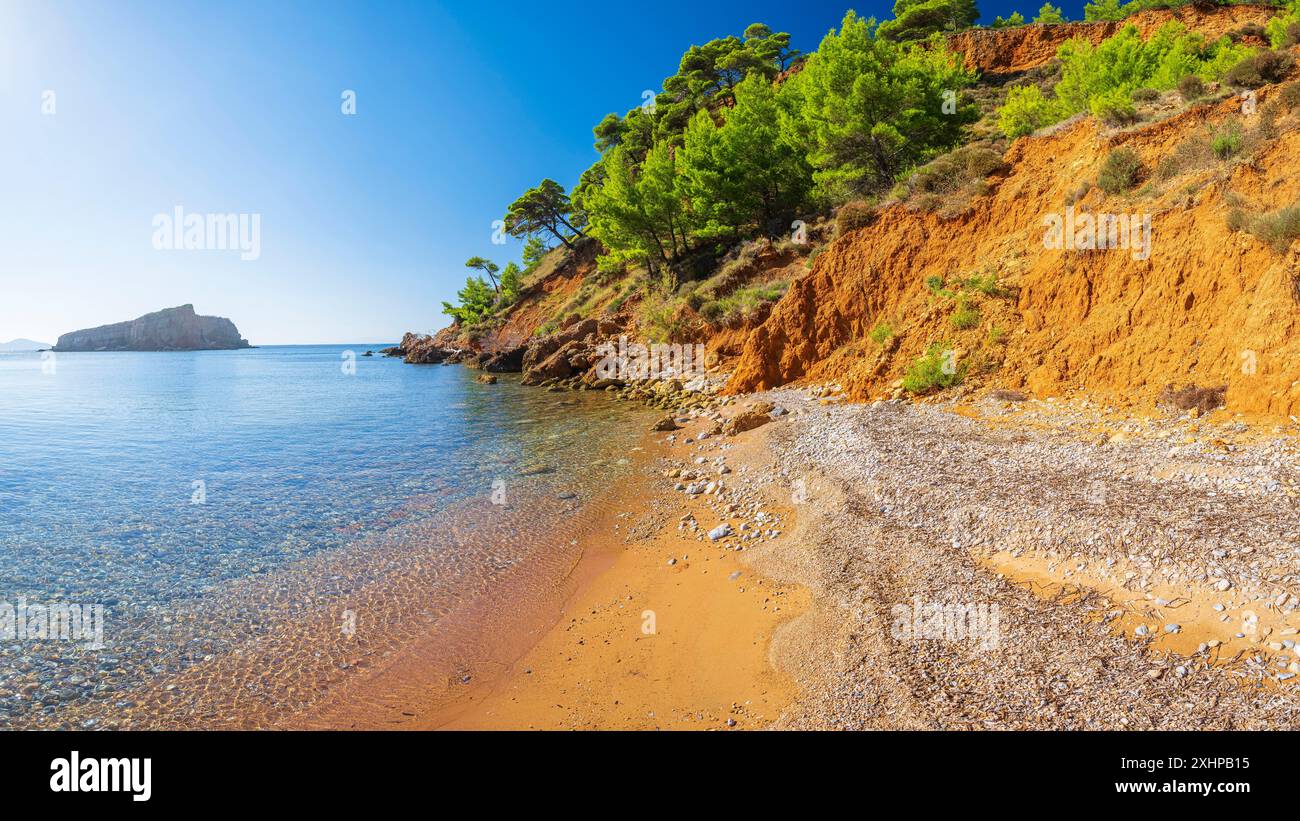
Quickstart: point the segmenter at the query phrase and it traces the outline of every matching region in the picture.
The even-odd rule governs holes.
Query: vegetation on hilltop
[[[1290,58],[1249,44],[1267,41],[1279,49],[1300,42],[1300,0],[1291,0],[1266,28],[1255,24],[1212,41],[1172,21],[1144,39],[1132,24],[1098,44],[1078,38],[1064,42],[1050,66],[1024,74],[1020,86],[981,82],[950,49],[945,35],[972,27],[979,13],[972,0],[897,0],[892,20],[863,19],[850,11],[807,56],[791,48],[789,35],[760,24],[687,50],[661,92],[621,115],[611,112],[592,129],[598,158],[569,192],[551,178],[526,191],[506,208],[504,231],[525,241],[522,265],[509,262],[498,280],[496,264],[476,257],[466,264],[488,276],[471,277],[455,303],[443,308],[467,330],[494,326],[520,298],[547,253],[596,255],[596,266],[552,305],[565,311],[542,324],[542,333],[573,313],[625,311],[636,303],[645,332],[671,339],[692,323],[720,327],[760,315],[760,307],[780,298],[792,276],[789,253],[812,268],[826,238],[873,224],[883,204],[900,199],[950,216],[989,190],[988,177],[1003,172],[1005,141],[1084,112],[1117,126],[1136,120],[1139,108],[1159,105],[1164,91],[1176,88],[1187,105],[1204,97],[1218,80],[1244,87],[1277,80]],[[1187,5],[1165,0],[1102,0],[1087,7],[1088,20],[1119,20],[1141,11]],[[1127,190],[1145,175],[1117,154],[1103,187]],[[960,330],[981,322],[973,303],[961,305],[951,324]],[[1240,149],[1230,133],[1214,136],[1210,151],[1228,157]],[[1039,8],[1034,24],[1064,23],[1062,10],[1048,2]],[[1024,14],[993,20],[992,29],[1026,26]]]
[[[1057,50],[1063,73],[1051,96],[1045,95],[1037,84],[1012,88],[999,115],[999,123],[1006,136],[1019,137],[1083,111],[1116,125],[1135,119],[1133,94],[1140,89],[1171,90],[1189,75],[1204,80],[1217,80],[1256,51],[1250,47],[1236,44],[1227,35],[1212,43],[1176,22],[1167,23],[1145,41],[1135,26],[1126,26],[1116,35],[1095,46],[1083,39],[1071,39]]]

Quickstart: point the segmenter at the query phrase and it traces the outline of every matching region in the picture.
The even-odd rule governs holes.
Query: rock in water
[[[57,352],[230,350],[252,347],[241,336],[230,319],[197,315],[192,305],[188,304],[145,315],[137,319],[69,333],[61,336],[53,350]]]

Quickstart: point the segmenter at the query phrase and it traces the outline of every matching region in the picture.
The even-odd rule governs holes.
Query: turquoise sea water
[[[549,584],[573,558],[554,546],[572,544],[575,512],[592,503],[629,468],[624,457],[643,431],[646,412],[595,393],[556,394],[521,386],[509,375],[493,386],[475,383],[477,372],[459,367],[413,366],[365,352],[378,345],[265,347],[231,352],[146,353],[0,354],[0,602],[74,603],[104,607],[104,646],[82,641],[0,637],[0,726],[247,726],[267,723],[327,689],[323,680],[439,627],[472,600],[512,585]]]

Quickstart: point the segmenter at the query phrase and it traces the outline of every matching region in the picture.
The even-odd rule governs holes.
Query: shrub
[[[1059,121],[1069,114],[1057,100],[1046,98],[1041,90],[1036,84],[1011,88],[1006,101],[998,113],[999,127],[1006,136],[1013,138],[1027,135]]]
[[[703,304],[699,310],[700,315],[707,321],[711,323],[717,323],[722,317],[725,311],[719,301],[711,301]]]
[[[1175,390],[1172,385],[1167,385],[1163,390],[1158,400],[1159,404],[1174,407],[1181,410],[1188,410],[1195,408],[1201,413],[1207,413],[1224,405],[1224,400],[1227,387],[1198,387],[1192,383],[1181,389]]]
[[[1226,224],[1229,230],[1233,232],[1239,232],[1248,228],[1249,223],[1249,219],[1245,212],[1239,207],[1235,207],[1230,209],[1225,219]]]
[[[893,334],[893,330],[887,323],[879,322],[872,329],[868,335],[871,340],[877,344],[883,345]]]
[[[1248,230],[1257,237],[1268,244],[1279,253],[1285,253],[1296,239],[1300,237],[1300,203],[1249,220]]]
[[[911,393],[921,395],[960,384],[964,378],[966,365],[957,366],[954,359],[955,354],[946,343],[936,342],[929,346],[925,354],[910,365],[903,379],[903,388]]]
[[[1158,99],[1162,94],[1159,90],[1151,88],[1138,88],[1132,92],[1132,100],[1148,102]]]
[[[680,341],[687,329],[678,304],[673,300],[657,292],[646,295],[641,304],[638,320],[638,326],[651,342],[662,343]]]
[[[971,304],[962,296],[958,299],[956,308],[950,318],[950,322],[955,329],[963,330],[971,329],[978,325],[980,318],[980,313],[977,307]]]
[[[1235,122],[1226,125],[1222,128],[1212,132],[1210,144],[1213,152],[1219,159],[1226,159],[1236,154],[1241,150],[1243,138],[1240,126]]]
[[[1179,81],[1177,88],[1184,101],[1189,103],[1204,96],[1206,91],[1204,81],[1198,76],[1194,74],[1188,74]]]
[[[950,193],[977,179],[982,179],[1007,168],[1000,153],[982,145],[968,145],[937,158],[918,169],[907,179],[909,191],[927,193]]]
[[[742,288],[727,297],[705,304],[700,313],[705,319],[714,324],[731,324],[751,318],[765,305],[778,301],[788,288],[788,281],[783,280]]]
[[[1296,82],[1288,85],[1283,88],[1277,98],[1279,105],[1285,109],[1293,109],[1300,108],[1300,82]]]
[[[1133,123],[1139,120],[1131,98],[1120,89],[1115,89],[1098,95],[1091,100],[1089,105],[1091,113],[1098,119],[1112,126],[1120,126]]]
[[[1252,22],[1245,24],[1227,34],[1235,42],[1247,37],[1257,38],[1261,40],[1268,41],[1268,34],[1264,26],[1258,23]]]
[[[1163,159],[1157,169],[1157,176],[1162,179],[1168,179],[1186,170],[1210,166],[1215,161],[1215,153],[1208,138],[1199,134],[1193,134],[1178,144],[1171,155]]]
[[[1121,148],[1114,151],[1107,157],[1099,176],[1097,186],[1108,194],[1118,194],[1129,190],[1135,186],[1140,179],[1143,167],[1140,158],[1135,151],[1127,148]]]
[[[937,275],[931,275],[925,279],[924,283],[926,288],[933,294],[938,295],[944,293],[944,278]]]
[[[976,275],[972,276],[965,281],[964,287],[968,287],[981,293],[987,296],[996,297],[1002,295],[1002,290],[998,283],[996,271],[985,276]]]
[[[859,200],[849,202],[841,206],[836,216],[836,236],[843,236],[853,231],[870,226],[875,220],[876,214],[874,209],[869,202]]]
[[[1249,88],[1257,88],[1264,85],[1281,81],[1289,72],[1295,63],[1290,55],[1277,51],[1263,51],[1255,55],[1243,59],[1230,69],[1225,76],[1227,82],[1235,86]]]

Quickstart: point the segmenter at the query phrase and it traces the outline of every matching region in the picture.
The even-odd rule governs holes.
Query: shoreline
[[[692,450],[682,441],[690,429],[708,430],[714,422],[703,416],[693,420],[670,441],[650,432],[642,442],[648,456],[636,484],[624,496],[626,512],[614,517],[618,536],[593,533],[583,546],[581,580],[551,627],[494,682],[469,692],[441,711],[427,727],[441,729],[738,729],[773,725],[799,694],[792,678],[775,664],[772,651],[775,636],[808,608],[806,590],[755,571],[754,551],[735,550],[737,539],[712,540],[681,524],[687,514],[702,524],[714,515],[702,494],[682,502],[670,488],[672,467],[646,477],[653,467],[686,462]]]
[[[712,514],[701,496],[682,504],[665,475],[669,464],[685,465],[691,456],[686,432],[714,427],[715,413],[682,413],[686,429],[669,435],[647,430],[626,455],[633,463],[623,486],[611,491],[579,527],[574,564],[559,587],[560,595],[505,613],[498,602],[472,603],[473,621],[486,636],[479,653],[462,665],[466,679],[454,680],[438,651],[441,638],[431,634],[394,652],[379,666],[333,690],[320,702],[282,726],[339,729],[526,729],[736,728],[770,725],[795,698],[793,680],[773,667],[769,649],[774,633],[807,605],[798,587],[759,576],[749,567],[752,552],[731,549],[740,540],[730,537],[715,545],[701,532],[677,528],[688,507],[705,523]]]
[[[1256,526],[1202,528],[1194,513],[1209,500],[1277,518],[1300,489],[1292,435],[1270,437],[1227,416],[1102,419],[1085,402],[840,403],[813,387],[731,397],[718,410],[686,413],[682,430],[644,434],[634,475],[602,522],[583,537],[568,596],[507,664],[406,726],[423,729],[1104,729],[1288,726],[1300,717],[1296,685],[1300,601],[1275,584],[1285,567],[1260,570],[1261,554],[1234,543]],[[990,603],[1000,610],[1002,636],[989,646],[944,636],[895,635],[899,606],[921,601]],[[1185,523],[1194,545],[1215,558],[1208,568],[1196,552],[1172,553],[1149,542],[1169,520]],[[774,402],[784,410],[756,429],[721,436],[721,421]],[[1258,633],[1234,637],[1235,620],[1247,619],[1258,608]],[[705,534],[725,522],[733,529],[716,543]],[[1044,671],[1055,671],[1045,701],[1041,689]],[[641,629],[650,612],[657,630]]]

